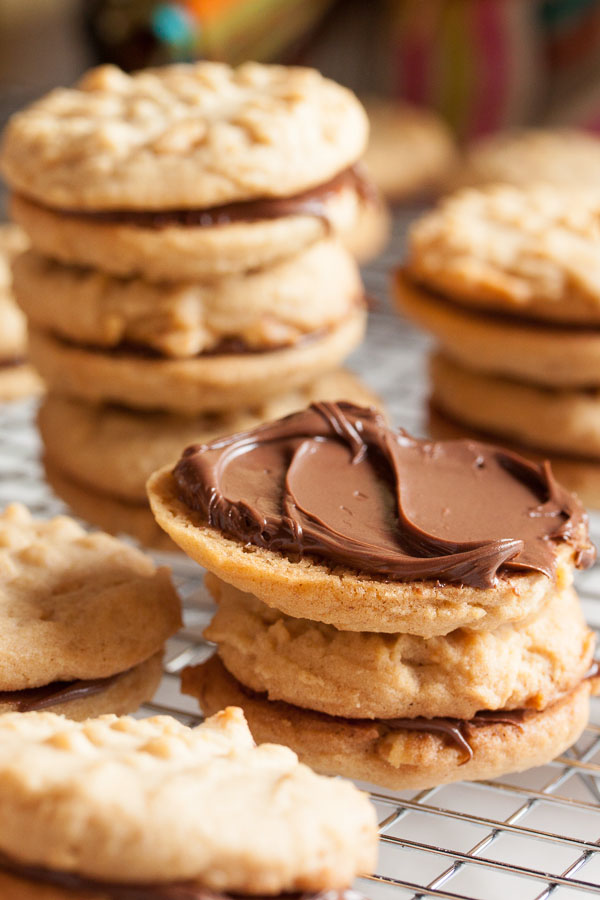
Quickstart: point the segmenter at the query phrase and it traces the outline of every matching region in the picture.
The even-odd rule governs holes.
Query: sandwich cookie
[[[590,567],[594,558],[584,512],[578,500],[556,482],[548,466],[538,466],[499,448],[466,440],[434,444],[388,428],[377,412],[342,403],[321,403],[273,423],[210,444],[189,446],[175,467],[158,471],[149,481],[149,497],[158,522],[183,549],[212,573],[206,580],[220,607],[205,635],[218,645],[212,660],[183,672],[182,691],[196,697],[205,713],[231,701],[243,707],[258,738],[285,742],[317,770],[369,780],[395,789],[421,788],[466,778],[488,778],[548,761],[579,737],[587,721],[592,683],[588,678],[594,645],[571,584],[573,567]]]
[[[598,288],[600,239],[598,204],[592,195],[568,193],[544,185],[525,190],[504,185],[464,191],[446,199],[436,210],[423,216],[411,229],[407,262],[395,280],[398,309],[434,335],[448,356],[467,368],[546,386],[587,387],[600,384],[600,292]]]
[[[228,708],[192,729],[167,716],[138,720],[128,717],[105,716],[77,723],[49,713],[0,716],[0,802],[3,812],[0,834],[0,891],[3,897],[108,900],[198,900],[243,896],[320,898],[328,900],[359,900],[362,896],[349,888],[356,875],[371,872],[376,861],[377,835],[375,812],[367,797],[347,782],[320,777],[301,764],[292,750],[271,744],[256,746],[240,709]]]
[[[466,441],[435,445],[389,429],[379,413],[345,403],[319,403],[302,412],[247,432],[187,449],[175,468],[167,467],[152,475],[147,488],[156,520],[185,552],[226,582],[289,615],[324,622],[342,630],[416,634],[427,639],[465,626],[480,631],[525,620],[541,609],[556,590],[571,585],[573,568],[590,566],[595,556],[587,534],[587,518],[578,500],[556,483],[550,470],[491,447]],[[539,508],[544,515],[530,516],[531,508]]]
[[[283,393],[301,388],[321,375],[335,369],[362,340],[366,323],[366,310],[360,302],[344,320],[323,331],[314,332],[291,346],[255,352],[244,347],[204,353],[188,358],[167,358],[141,348],[124,345],[110,352],[69,342],[51,333],[34,327],[30,329],[29,348],[31,359],[53,391],[94,404],[114,403],[142,410],[165,410],[186,416],[248,408],[267,401]]]
[[[164,643],[181,625],[179,602],[166,568],[156,569],[151,560],[136,550],[103,533],[88,534],[72,520],[62,516],[45,522],[34,521],[25,507],[13,503],[0,517],[0,566],[5,617],[0,652],[0,712],[49,709],[78,720],[110,711],[121,713],[135,710],[153,695],[161,675]]]
[[[37,376],[26,362],[26,324],[25,319],[15,302],[13,292],[11,266],[13,260],[27,245],[27,238],[19,228],[13,225],[0,225],[0,403],[15,400],[41,391],[41,384]]]
[[[92,269],[63,265],[30,251],[17,258],[14,269],[15,294],[32,327],[51,333],[69,343],[111,352],[130,346],[164,358],[188,359],[204,353],[217,354],[235,350],[255,353],[291,347],[315,335],[322,335],[353,313],[363,297],[363,289],[356,263],[337,241],[331,239],[317,242],[294,256],[265,269],[197,282],[152,283],[139,278],[117,278]]]
[[[367,115],[352,93],[313,70],[247,63],[235,69],[220,63],[204,62],[127,74],[110,65],[91,70],[74,88],[55,90],[11,119],[2,144],[2,169],[14,193],[12,213],[43,254],[63,262],[87,265],[118,276],[142,275],[147,280],[189,280],[264,267],[297,252],[333,231],[344,233],[353,229],[370,189],[354,166],[366,147],[368,129]]]
[[[594,683],[585,679],[571,692],[543,710],[515,710],[483,711],[469,720],[444,717],[434,718],[351,719],[325,715],[280,701],[272,701],[250,691],[233,677],[216,656],[203,664],[183,671],[182,692],[195,696],[206,713],[236,697],[257,740],[276,739],[294,749],[303,760],[324,774],[337,774],[398,790],[421,789],[462,780],[486,780],[544,764],[563,752],[580,737],[589,720],[589,699]]]

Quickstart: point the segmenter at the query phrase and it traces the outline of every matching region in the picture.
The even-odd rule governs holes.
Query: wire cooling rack
[[[381,842],[378,871],[360,885],[371,900],[424,897],[445,898],[449,900],[559,900],[600,894],[600,701],[594,700],[591,724],[575,747],[549,765],[488,782],[454,784],[419,792],[389,792],[367,784],[379,815]],[[391,252],[365,273],[368,292],[375,300],[367,341],[349,362],[384,399],[392,421],[416,433],[423,433],[422,414],[426,388],[423,367],[426,341],[390,312],[385,300],[389,267],[400,254],[405,221],[397,221]],[[212,603],[203,589],[201,569],[180,555],[155,554],[157,561],[170,564],[184,604],[185,628],[168,643],[163,681],[154,700],[142,708],[141,714],[170,713],[191,724],[199,720],[197,702],[179,693],[179,674],[186,665],[199,662],[213,651],[201,636],[212,614]],[[0,507],[15,499],[25,503],[40,517],[61,513],[65,508],[44,482],[38,459],[38,441],[33,422],[36,403],[30,402],[0,408]],[[600,629],[600,566],[580,575],[577,583],[590,625]],[[600,538],[600,516],[592,516],[592,532]]]

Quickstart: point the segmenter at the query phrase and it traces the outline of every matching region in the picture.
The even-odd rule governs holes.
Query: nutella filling
[[[461,301],[460,297],[450,296],[439,289],[434,288],[411,276],[409,272],[402,270],[399,276],[427,296],[429,300],[454,308],[474,318],[489,322],[490,324],[499,323],[504,323],[524,329],[544,330],[559,332],[569,331],[576,332],[587,332],[600,330],[600,323],[562,319],[552,320],[533,315],[523,314],[518,315],[509,311],[490,307],[478,307],[471,303]]]
[[[99,223],[128,225],[136,227],[160,229],[172,226],[187,227],[216,227],[241,222],[253,222],[293,216],[309,216],[319,218],[331,227],[328,203],[344,190],[354,190],[365,203],[380,203],[379,197],[374,187],[362,172],[360,165],[354,165],[342,171],[329,181],[289,197],[267,197],[237,202],[201,209],[133,210],[122,209],[114,210],[54,210],[62,215],[90,219]]]
[[[187,448],[173,472],[180,500],[198,513],[208,525],[241,542],[297,558],[307,555],[327,563],[398,582],[431,579],[481,588],[493,586],[499,574],[538,572],[550,577],[554,574],[556,543],[573,543],[576,563],[581,569],[591,566],[596,554],[587,537],[587,517],[579,501],[556,482],[548,464],[537,465],[500,448],[465,440],[441,442],[414,439],[403,431],[390,430],[377,410],[360,408],[347,403],[315,403],[304,411],[246,432]]]
[[[97,893],[112,900],[233,900],[242,899],[242,895],[233,895],[217,892],[191,882],[114,883],[98,880],[68,872],[58,871],[20,863],[0,853],[0,869],[22,879],[58,887],[66,891],[80,892],[85,891]],[[347,890],[331,890],[312,893],[289,893],[277,895],[279,900],[364,900],[363,894],[348,888]],[[246,895],[246,900],[275,900],[275,898],[264,895]]]
[[[492,724],[500,724],[511,725],[522,731],[522,724],[525,718],[525,710],[487,710],[476,713],[471,720],[467,720],[444,717],[427,718],[423,717],[387,719],[377,719],[376,722],[387,730],[407,730],[422,731],[442,734],[464,752],[465,756],[460,765],[464,765],[473,758],[473,751],[469,741],[472,729]]]
[[[7,369],[17,367],[25,364],[26,360],[25,356],[15,356],[11,357],[5,358],[0,358],[0,369],[5,368]]]
[[[17,712],[27,712],[38,711],[97,694],[102,692],[112,685],[124,672],[106,678],[87,680],[77,680],[70,682],[55,682],[39,687],[15,691],[0,691],[0,703],[8,703],[15,704]]]
[[[190,357],[174,358],[166,355],[158,349],[145,345],[129,341],[124,341],[116,345],[108,347],[87,343],[80,343],[60,335],[52,334],[55,340],[66,346],[84,350],[88,352],[117,357],[134,357],[142,359],[181,361],[192,359],[223,356],[259,355],[302,347],[327,336],[337,323],[329,327],[319,328],[298,337],[293,342],[274,344],[262,347],[251,346],[241,338],[235,337],[224,338],[211,348],[199,351]],[[360,299],[356,303],[356,307],[361,309],[364,305],[364,300]]]

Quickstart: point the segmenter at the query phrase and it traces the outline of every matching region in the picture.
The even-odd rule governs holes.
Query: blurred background
[[[361,93],[383,94],[437,109],[462,141],[506,126],[548,122],[600,128],[600,0],[403,0],[133,0],[0,0],[0,61],[1,117],[57,84],[71,83],[89,64],[111,61],[128,70],[174,61],[208,58],[236,63],[249,59],[310,64]]]

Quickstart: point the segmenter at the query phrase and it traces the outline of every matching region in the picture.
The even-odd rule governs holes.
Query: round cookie
[[[545,184],[522,190],[504,184],[462,191],[445,199],[437,208],[421,217],[410,229],[405,274],[412,283],[456,302],[468,309],[499,312],[538,322],[587,325],[600,323],[600,230],[598,226],[600,195],[562,191]]]
[[[425,197],[438,191],[456,160],[456,146],[450,131],[441,118],[432,111],[411,106],[400,101],[387,100],[382,98],[366,98],[365,105],[370,125],[369,142],[363,159],[370,176],[381,191],[393,203],[400,203]]]
[[[342,321],[322,334],[317,332],[292,347],[260,353],[229,353],[201,355],[192,359],[147,358],[143,355],[125,351],[108,353],[67,343],[46,332],[33,328],[30,332],[30,356],[52,390],[93,403],[118,403],[140,409],[163,409],[186,415],[251,407],[284,392],[297,389],[336,367],[361,342],[367,315],[360,304]]]
[[[600,330],[594,326],[573,327],[535,323],[526,320],[487,314],[460,305],[413,283],[403,271],[395,276],[395,299],[399,310],[411,320],[434,336],[447,354],[465,367],[480,371],[556,388],[574,388],[600,384]]]
[[[361,197],[361,180],[350,174],[340,185],[324,191],[324,195],[317,203],[299,204],[275,217],[235,221],[230,224],[209,225],[180,222],[131,222],[126,219],[114,221],[57,211],[43,206],[21,195],[13,195],[10,205],[11,217],[21,225],[39,252],[62,263],[90,267],[120,277],[141,277],[147,281],[193,281],[238,274],[270,266],[298,253],[334,232],[351,239],[368,207]]]
[[[287,892],[341,890],[375,865],[377,841],[376,816],[368,798],[348,782],[320,777],[301,764],[292,750],[272,745],[256,746],[240,709],[229,708],[192,730],[167,716],[138,720],[110,715],[78,724],[50,714],[8,715],[0,717],[0,805],[3,811],[0,833],[1,868],[11,874],[11,867],[30,866],[121,886],[202,887],[210,891],[237,894],[276,895]]]
[[[600,141],[596,135],[578,129],[560,128],[552,129],[533,128],[503,132],[485,137],[473,143],[448,177],[448,188],[475,187],[496,183],[502,183],[526,188],[535,183],[544,183],[569,189],[581,189],[588,193],[600,179]]]
[[[464,422],[467,426],[526,447],[530,446],[538,451],[600,461],[600,391],[541,388],[498,377],[482,374],[458,365],[441,354],[435,354],[429,362],[433,404],[453,419]]]
[[[463,627],[484,631],[532,617],[559,590],[571,583],[573,565],[588,566],[593,560],[584,512],[575,498],[545,481],[551,474],[516,457],[504,464],[501,450],[475,444],[434,446],[391,431],[373,410],[332,403],[316,405],[294,416],[215,444],[189,449],[172,472],[169,466],[152,475],[147,488],[156,521],[188,555],[228,583],[289,615],[324,622],[343,630],[417,634],[427,639]],[[543,546],[544,565],[530,570],[514,562],[517,544],[509,537],[508,516],[517,516],[515,528],[550,530],[541,543],[518,543],[528,553]],[[464,543],[440,539],[445,552],[441,557],[436,529],[444,522],[443,535],[447,535],[455,505],[458,533],[470,537]],[[530,517],[528,509],[550,501],[554,516]],[[370,464],[384,456],[393,475],[388,488],[379,473],[385,469]],[[236,497],[244,484],[250,485],[251,498],[228,499],[223,478]],[[267,501],[270,509],[285,509],[285,520],[264,512]],[[402,481],[402,511],[397,505],[402,466],[408,467]],[[290,490],[290,465],[301,500]],[[431,506],[418,507],[420,496],[431,497]],[[287,449],[291,434],[297,442],[292,456]],[[482,530],[468,530],[483,516]],[[429,524],[422,532],[418,524],[422,515]],[[223,464],[214,469],[211,462],[223,456]],[[438,460],[439,470],[429,465],[429,459]],[[460,513],[468,499],[468,516]],[[210,517],[203,511],[210,498]],[[314,507],[308,518],[302,510]],[[324,492],[320,470],[328,486]],[[404,510],[412,502],[410,516]]]
[[[334,326],[353,310],[363,291],[356,263],[336,240],[328,239],[314,244],[296,255],[269,268],[202,282],[150,283],[139,278],[118,279],[94,270],[65,266],[30,251],[17,258],[14,268],[15,291],[20,305],[31,324],[74,343],[117,349],[121,343],[147,347],[167,357],[183,358],[218,349],[220,344],[233,340],[252,351],[278,349],[292,345],[313,332]]]
[[[4,614],[0,652],[0,685],[3,702],[10,703],[28,699],[23,691],[40,688],[54,690],[58,683],[108,679],[130,673],[130,681],[114,679],[115,700],[123,707],[128,696],[136,698],[135,709],[144,685],[151,685],[150,697],[156,684],[158,661],[150,662],[144,669],[139,666],[152,658],[160,659],[164,643],[180,626],[180,605],[166,568],[156,569],[152,561],[137,550],[101,533],[88,534],[71,519],[60,517],[44,522],[34,521],[24,507],[13,503],[0,517],[0,565]],[[98,692],[92,708],[106,708],[105,699]]]
[[[161,412],[138,412],[115,406],[92,406],[74,399],[53,394],[47,395],[38,411],[38,422],[46,461],[70,480],[127,502],[147,505],[146,482],[152,473],[169,462],[175,463],[184,448],[190,444],[209,441],[222,435],[249,429],[262,422],[292,413],[316,400],[336,400],[342,397],[357,403],[379,406],[381,401],[350,372],[339,370],[321,376],[304,388],[277,397],[257,408],[224,414],[205,414],[194,418]],[[152,538],[152,546],[158,536],[171,543],[151,517],[152,526],[148,535],[144,530],[136,529],[137,533]],[[65,433],[69,435],[68,445],[64,439]],[[81,503],[75,503],[75,509],[82,508]],[[113,524],[106,530],[113,531]]]
[[[96,527],[116,536],[126,535],[133,538],[143,547],[162,552],[179,553],[179,548],[157,524],[146,503],[125,502],[112,495],[95,490],[66,476],[45,457],[43,461],[45,478],[55,494],[65,503],[73,515]]]
[[[73,209],[155,209],[202,208],[257,198],[290,196],[327,181],[361,157],[368,138],[368,121],[363,108],[351,92],[310,69],[247,63],[235,69],[221,63],[200,62],[152,69],[128,75],[111,65],[90,70],[72,89],[57,88],[12,118],[5,132],[1,152],[3,173],[12,188],[51,207]]]
[[[481,710],[525,708],[543,709],[577,686],[591,666],[595,638],[586,625],[577,596],[571,588],[556,593],[534,619],[488,632],[461,630],[427,640],[413,635],[339,631],[332,626],[287,616],[208,574],[204,581],[219,609],[203,635],[217,646],[218,655],[229,672],[245,686],[271,700],[282,700],[297,706],[347,718],[437,717],[442,716],[470,719]]]
[[[588,722],[591,682],[585,681],[564,697],[543,711],[523,711],[516,722],[491,722],[468,728],[467,739],[471,754],[444,735],[422,730],[409,730],[391,721],[351,720],[329,716],[279,701],[271,701],[247,691],[229,674],[216,655],[202,665],[183,670],[182,691],[197,697],[206,715],[230,702],[242,706],[256,740],[277,740],[294,749],[301,759],[320,772],[338,774],[397,790],[426,788],[461,780],[485,780],[546,763],[564,751],[579,738]]]

